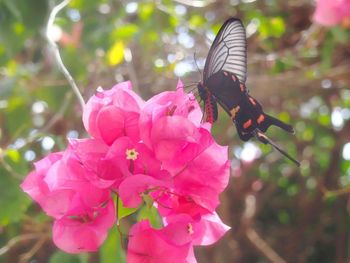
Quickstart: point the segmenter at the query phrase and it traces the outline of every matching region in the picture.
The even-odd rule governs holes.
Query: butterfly
[[[203,73],[203,80],[197,84],[198,93],[204,104],[204,110],[207,122],[214,123],[218,117],[218,103],[222,108],[228,114],[235,125],[239,136],[241,140],[247,141],[253,137],[265,144],[269,144],[300,167],[300,163],[277,145],[264,134],[270,126],[274,125],[290,133],[294,133],[293,127],[269,115],[264,112],[261,105],[255,98],[251,96],[245,84],[247,77],[247,42],[245,29],[240,19],[234,18],[230,18],[221,27],[212,44],[207,57]]]

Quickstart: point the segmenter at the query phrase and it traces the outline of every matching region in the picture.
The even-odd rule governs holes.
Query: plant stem
[[[73,78],[65,66],[60,55],[60,53],[57,45],[50,35],[50,31],[52,32],[53,25],[57,14],[67,5],[69,4],[70,0],[65,0],[53,8],[50,14],[47,25],[46,30],[46,35],[49,45],[52,49],[58,66],[60,70],[68,81],[80,104],[82,109],[84,108],[85,104],[85,102]]]

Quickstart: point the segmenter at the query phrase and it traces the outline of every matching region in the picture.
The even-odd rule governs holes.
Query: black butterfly
[[[241,21],[236,18],[230,18],[224,23],[216,37],[209,51],[206,61],[203,76],[203,81],[197,84],[199,95],[204,104],[204,109],[206,116],[206,121],[213,123],[217,120],[218,114],[217,103],[229,114],[236,127],[239,136],[241,140],[246,141],[253,137],[257,138],[260,142],[271,145],[280,152],[299,166],[301,164],[293,158],[279,147],[264,134],[271,124],[277,126],[290,133],[294,133],[293,127],[263,112],[262,107],[249,93],[245,85],[247,74],[247,45],[245,29]]]

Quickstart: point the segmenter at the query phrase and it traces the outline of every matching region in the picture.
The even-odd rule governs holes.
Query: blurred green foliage
[[[178,76],[187,84],[200,79],[193,56],[196,52],[197,64],[202,68],[211,42],[224,20],[231,16],[239,16],[247,27],[248,43],[248,86],[253,96],[263,103],[266,111],[295,126],[296,134],[292,136],[275,129],[269,130],[268,135],[301,160],[300,171],[269,147],[252,142],[244,144],[240,141],[228,117],[223,113],[212,131],[220,144],[229,144],[232,160],[232,178],[230,186],[223,197],[219,212],[232,230],[214,249],[197,251],[198,262],[266,262],[266,256],[246,234],[245,210],[247,197],[254,195],[256,202],[254,215],[248,226],[255,229],[273,250],[288,262],[347,262],[349,258],[349,218],[347,205],[350,182],[350,74],[350,30],[340,25],[332,28],[325,28],[312,23],[313,1],[262,0],[258,1],[205,1],[180,0],[144,1],[74,0],[56,18],[57,32],[52,32],[57,38],[63,60],[76,80],[86,100],[99,85],[107,89],[120,80],[131,79],[135,90],[145,99],[162,90],[174,90]],[[50,229],[50,222],[20,189],[19,184],[33,167],[33,163],[50,152],[65,149],[67,137],[86,137],[81,120],[81,111],[66,81],[58,70],[45,38],[44,33],[49,11],[59,1],[37,0],[28,1],[14,0],[0,0],[0,221],[0,248],[0,262],[124,262],[125,256],[119,248],[124,247],[128,228],[135,218],[120,203],[121,226],[122,236],[115,227],[98,254],[68,255],[57,251],[49,238],[34,251],[39,238],[25,238],[27,234],[46,234]],[[144,206],[137,218],[149,218],[156,227],[160,223],[157,214],[148,206]],[[14,238],[23,238],[22,242],[10,242]]]

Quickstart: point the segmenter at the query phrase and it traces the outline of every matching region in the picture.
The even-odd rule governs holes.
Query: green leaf
[[[289,123],[290,121],[290,115],[288,114],[289,113],[284,111],[279,114],[279,119],[284,122]]]
[[[100,262],[103,263],[114,263],[116,262],[121,263],[125,262],[126,258],[125,257],[125,253],[121,245],[121,237],[119,232],[116,226],[114,226],[109,232],[108,238],[106,240],[102,246],[100,250]]]
[[[24,98],[18,97],[12,97],[12,98],[8,100],[8,104],[7,111],[5,111],[5,117],[6,119],[8,132],[13,135],[19,132],[20,129],[22,129],[27,126],[31,125],[30,121],[31,117],[30,115],[30,111],[28,111],[28,106]]]
[[[28,172],[28,164],[24,158],[22,158],[21,153],[18,151],[14,149],[9,149],[4,152],[4,162],[6,162],[15,172],[19,174],[24,175]]]
[[[145,219],[149,220],[151,225],[155,228],[159,228],[162,227],[162,222],[157,209],[153,206],[152,207],[148,207],[147,204],[140,209],[137,217],[138,221]]]
[[[331,28],[331,32],[335,41],[342,44],[346,44],[349,36],[347,31],[342,29],[341,27],[336,26]]]
[[[0,184],[0,205],[1,209],[0,218],[0,225],[3,226],[7,225],[11,223],[18,222],[22,215],[26,210],[30,203],[30,199],[26,195],[19,187],[19,180],[15,178],[5,170],[0,167],[0,173],[1,177]]]
[[[84,0],[71,0],[71,2],[69,4],[70,7],[79,9],[83,7],[84,5]]]
[[[180,22],[178,17],[176,16],[169,16],[169,23],[172,28],[174,28],[179,25],[179,21]]]
[[[285,25],[284,21],[282,17],[279,17],[267,18],[263,16],[259,16],[258,21],[259,19],[259,25],[258,29],[260,34],[263,38],[274,37],[280,37],[284,34],[285,30]]]
[[[322,68],[325,69],[329,69],[332,65],[332,55],[334,51],[334,40],[331,34],[329,33],[328,33],[324,42],[321,53],[322,61]]]
[[[154,3],[150,2],[146,3],[141,3],[139,6],[139,15],[140,19],[144,21],[149,19],[154,12],[154,7],[155,9]]]
[[[130,215],[134,213],[140,208],[136,207],[138,208],[132,208],[124,207],[123,203],[122,202],[121,198],[118,198],[118,220],[122,220],[121,219]]]
[[[114,41],[127,40],[131,39],[139,30],[139,28],[137,25],[133,24],[127,24],[122,26],[121,26],[116,29],[112,31],[111,35],[111,39]]]
[[[20,35],[25,31],[25,27],[24,24],[20,23],[21,22],[17,22],[13,24],[12,27],[12,28],[15,33],[15,34]]]
[[[204,25],[205,21],[204,17],[199,15],[192,15],[189,20],[189,22],[188,22],[191,27],[196,28],[197,28]]]
[[[284,21],[282,17],[273,17],[275,18],[271,18],[269,22],[270,27],[269,29],[271,36],[276,37],[281,37],[285,31],[285,25]]]
[[[74,255],[65,253],[61,251],[56,251],[51,257],[49,261],[49,263],[88,263],[88,255],[86,254]]]
[[[280,213],[279,211],[278,217],[279,221],[283,224],[288,224],[290,221],[290,217],[287,211],[281,211]]]
[[[15,1],[11,0],[4,0],[3,2],[6,7],[14,17],[18,20],[22,20],[22,16],[19,10],[18,5],[17,7]]]

